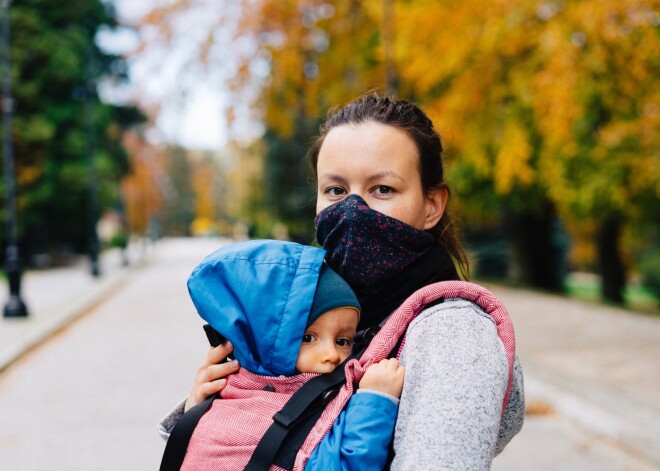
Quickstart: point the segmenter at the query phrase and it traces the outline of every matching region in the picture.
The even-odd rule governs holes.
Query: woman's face
[[[425,195],[421,185],[418,150],[414,142],[406,132],[395,127],[373,122],[366,122],[358,125],[342,125],[334,128],[326,135],[319,153],[317,167],[318,187],[316,213],[352,194],[356,194],[362,197],[372,209],[399,220],[418,229],[427,230],[435,226],[442,215],[447,199],[446,189],[434,190]]]

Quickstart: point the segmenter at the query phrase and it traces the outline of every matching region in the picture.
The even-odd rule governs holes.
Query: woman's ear
[[[443,214],[449,197],[449,193],[447,187],[442,187],[442,188],[430,190],[427,194],[425,203],[426,207],[425,216],[424,230],[429,230],[436,226]]]

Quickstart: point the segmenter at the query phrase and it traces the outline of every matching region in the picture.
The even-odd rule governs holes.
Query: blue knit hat
[[[355,294],[347,283],[324,262],[321,268],[309,316],[306,325],[308,327],[323,314],[332,310],[345,307],[353,308],[357,310],[358,320],[361,308]]]

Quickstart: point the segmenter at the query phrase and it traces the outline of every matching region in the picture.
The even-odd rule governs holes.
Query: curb
[[[151,252],[143,256],[138,260],[133,261],[131,265],[126,267],[121,267],[101,276],[98,280],[93,280],[91,288],[87,289],[82,293],[73,293],[73,299],[66,306],[51,310],[46,314],[42,313],[46,309],[42,309],[37,313],[31,313],[29,318],[19,318],[5,319],[0,324],[0,328],[6,336],[14,340],[8,344],[0,345],[0,374],[29,352],[91,311],[129,282],[136,272],[151,262]]]
[[[653,413],[647,414],[639,410],[625,410],[624,403],[615,403],[606,405],[590,399],[588,393],[578,394],[558,385],[553,384],[529,373],[529,367],[524,374],[526,403],[540,402],[547,405],[556,412],[566,417],[580,427],[589,432],[618,442],[624,448],[652,462],[660,467],[660,449],[657,445],[660,436],[660,423],[653,420]],[[615,409],[618,404],[619,408]]]

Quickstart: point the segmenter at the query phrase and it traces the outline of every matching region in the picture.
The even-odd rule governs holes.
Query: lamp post
[[[96,144],[95,113],[96,84],[94,78],[94,67],[93,46],[91,43],[87,46],[85,60],[86,64],[85,107],[85,115],[87,139],[88,177],[87,194],[88,192],[87,205],[88,247],[91,266],[91,273],[93,277],[100,277],[99,252],[99,240],[96,227],[98,220],[98,200],[97,196],[98,186],[98,180],[96,166]],[[93,25],[89,19],[86,24],[91,33],[93,31]]]
[[[2,90],[1,109],[2,107],[4,137],[3,141],[6,212],[6,234],[7,238],[6,257],[6,268],[9,285],[9,298],[4,308],[4,317],[28,317],[28,311],[20,295],[21,274],[19,250],[17,242],[15,171],[13,153],[12,125],[13,101],[11,91],[11,75],[9,21],[9,10],[10,0],[0,0],[0,11],[1,15],[0,26],[2,30]]]

